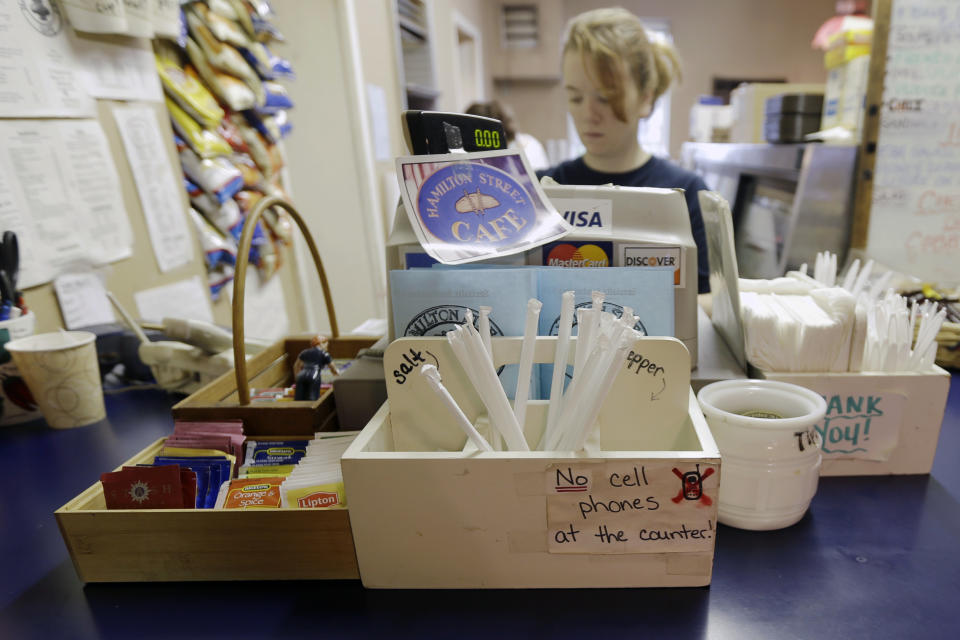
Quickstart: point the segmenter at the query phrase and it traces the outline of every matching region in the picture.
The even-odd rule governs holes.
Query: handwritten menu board
[[[960,270],[957,260],[960,255],[960,4],[955,0],[894,0],[892,6],[871,210],[867,244],[868,253],[889,266],[924,279],[946,284],[960,284]]]

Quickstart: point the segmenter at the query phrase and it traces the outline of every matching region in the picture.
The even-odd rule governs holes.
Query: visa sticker
[[[611,236],[613,232],[613,212],[612,201],[607,199],[559,198],[552,198],[551,201],[567,223],[573,227],[575,233],[579,235],[590,235]]]

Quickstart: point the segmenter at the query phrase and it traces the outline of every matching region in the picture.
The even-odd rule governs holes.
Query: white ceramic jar
[[[718,521],[741,529],[768,530],[783,528],[796,523],[803,517],[817,489],[821,464],[820,439],[814,425],[823,420],[826,410],[825,400],[817,393],[796,385],[776,381],[747,379],[717,382],[704,386],[698,394],[698,400],[721,453],[722,461]]]

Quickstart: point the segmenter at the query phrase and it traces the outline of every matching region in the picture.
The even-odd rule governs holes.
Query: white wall
[[[345,0],[274,0],[277,27],[286,35],[287,43],[277,47],[276,53],[290,59],[298,78],[287,85],[295,106],[291,113],[294,129],[286,144],[293,202],[306,219],[323,260],[331,288],[341,332],[346,332],[370,317],[386,317],[383,269],[377,266],[382,260],[382,228],[374,222],[379,218],[379,199],[375,189],[370,189],[370,151],[362,146],[362,119],[366,114],[356,99],[355,86],[351,84],[350,34],[345,12],[352,3]],[[321,289],[310,262],[303,266],[308,288],[303,304],[311,305],[319,324],[310,330],[328,330]]]

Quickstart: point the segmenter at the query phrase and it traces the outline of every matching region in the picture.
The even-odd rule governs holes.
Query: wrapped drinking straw
[[[420,372],[430,388],[442,401],[456,421],[458,425],[480,451],[494,451],[490,445],[476,429],[460,408],[452,396],[442,383],[441,376],[435,365],[426,364],[421,366]]]
[[[535,344],[538,328],[539,315],[543,305],[538,299],[529,299],[527,305],[527,312],[520,361],[514,404],[514,414],[521,430],[525,423],[525,417],[529,394],[530,380],[532,372]]]
[[[562,294],[561,301],[561,311],[550,393],[547,422],[546,428],[536,449],[542,450],[547,440],[555,430],[562,406],[572,327],[572,322],[574,310],[574,291],[567,291]]]

